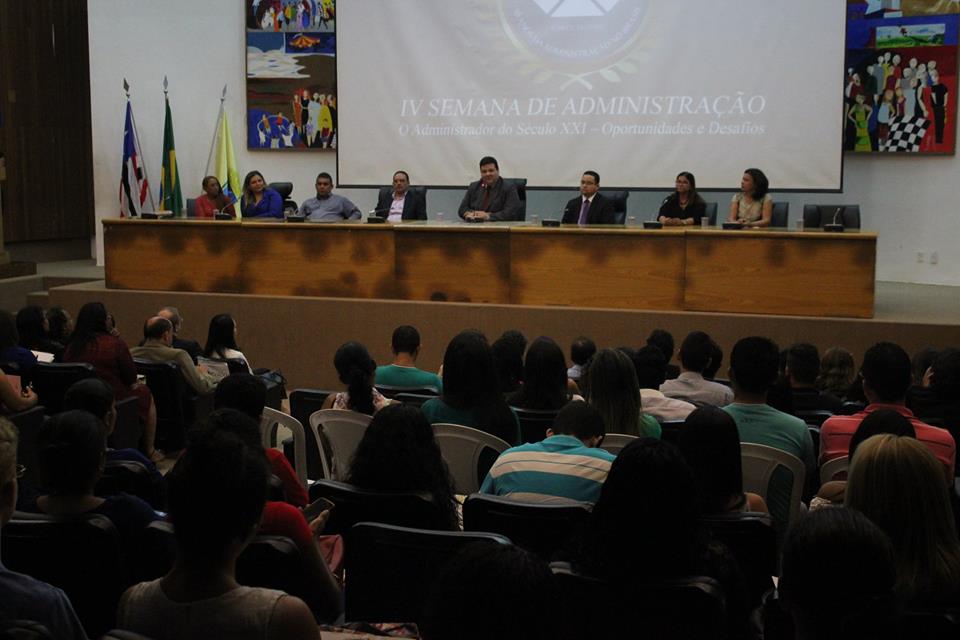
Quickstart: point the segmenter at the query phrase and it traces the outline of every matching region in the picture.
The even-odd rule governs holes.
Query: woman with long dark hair
[[[29,305],[17,311],[16,324],[19,335],[19,345],[25,349],[53,354],[55,361],[61,361],[64,349],[64,345],[49,339],[49,323],[45,315],[43,308],[37,305]]]
[[[695,177],[692,173],[684,171],[677,175],[675,183],[675,191],[664,200],[659,211],[658,220],[666,226],[700,225],[701,218],[705,215],[706,204],[702,197],[697,193]]]
[[[347,386],[347,391],[329,395],[324,402],[323,408],[355,411],[368,415],[373,415],[392,402],[374,388],[374,377],[376,365],[365,346],[356,342],[347,342],[339,347],[334,357],[334,364],[341,382]]]
[[[207,341],[204,350],[204,357],[216,360],[242,360],[247,367],[250,374],[254,373],[246,357],[237,345],[236,338],[238,331],[236,321],[228,314],[218,314],[212,318],[209,325]]]
[[[525,356],[523,371],[523,385],[508,397],[508,404],[512,407],[528,410],[543,411],[558,411],[572,399],[583,399],[578,396],[571,396],[567,391],[568,380],[566,362],[563,351],[555,341],[548,337],[540,336],[532,342]]]
[[[761,169],[749,168],[744,173],[742,177],[740,191],[734,195],[731,201],[728,222],[739,222],[747,227],[765,227],[771,224],[773,201],[769,193],[769,181]]]

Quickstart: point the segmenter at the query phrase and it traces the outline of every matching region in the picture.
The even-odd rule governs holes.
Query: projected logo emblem
[[[605,15],[621,1],[618,0],[535,0],[536,4],[547,14],[553,17],[592,17]]]

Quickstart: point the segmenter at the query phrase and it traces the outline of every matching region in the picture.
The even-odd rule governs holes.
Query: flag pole
[[[131,109],[131,121],[133,125],[133,134],[139,145],[139,139],[138,128],[135,121],[135,117]],[[146,166],[145,158],[140,158],[141,164],[145,178],[149,186],[149,173]],[[156,204],[152,193],[152,189],[147,188],[147,191],[152,208],[152,212],[156,212]],[[129,101],[129,85],[124,77],[124,84],[128,99]]]
[[[210,168],[216,145],[217,138],[219,134],[220,124],[222,120],[224,112],[224,103],[227,90],[227,86],[225,83],[220,100],[220,106],[217,119],[214,130],[213,138],[211,142],[205,173],[207,175],[211,175]]]

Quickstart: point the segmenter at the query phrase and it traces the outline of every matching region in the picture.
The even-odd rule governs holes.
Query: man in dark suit
[[[496,158],[486,156],[480,160],[481,180],[471,183],[461,202],[458,212],[460,217],[469,221],[506,221],[519,220],[521,205],[516,185],[512,183],[506,183],[499,175],[499,167]]]
[[[586,171],[582,176],[580,186],[580,196],[572,199],[566,204],[562,220],[562,224],[614,224],[613,201],[599,193],[599,174],[594,171]]]
[[[427,220],[425,198],[422,191],[410,191],[409,186],[409,176],[406,171],[396,171],[393,177],[393,186],[391,191],[385,188],[380,190],[376,210],[379,216],[387,216],[389,222],[398,222],[402,220]]]

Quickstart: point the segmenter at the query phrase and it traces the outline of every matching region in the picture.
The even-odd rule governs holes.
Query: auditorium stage
[[[178,306],[186,319],[182,335],[204,343],[208,320],[217,313],[229,312],[238,320],[238,343],[255,367],[281,368],[288,379],[289,387],[340,388],[332,362],[334,350],[345,341],[357,340],[367,345],[378,364],[390,362],[390,334],[398,324],[413,324],[424,336],[420,366],[432,370],[440,366],[446,342],[462,328],[479,328],[493,340],[505,329],[518,329],[531,338],[541,335],[552,336],[568,352],[571,341],[579,335],[589,335],[601,346],[640,346],[653,327],[670,329],[679,343],[688,331],[702,328],[716,338],[726,354],[722,372],[726,370],[729,352],[736,340],[747,335],[767,335],[783,346],[801,340],[814,343],[822,350],[835,344],[850,349],[858,360],[869,345],[887,339],[903,345],[910,353],[924,346],[944,347],[960,345],[960,288],[879,282],[876,287],[875,317],[868,319],[829,318],[673,311],[648,311],[416,301],[351,299],[107,289],[103,281],[51,288],[48,306],[60,305],[75,313],[83,303],[95,300],[104,302],[117,320],[122,337],[131,345],[140,341],[142,322],[162,305]]]

